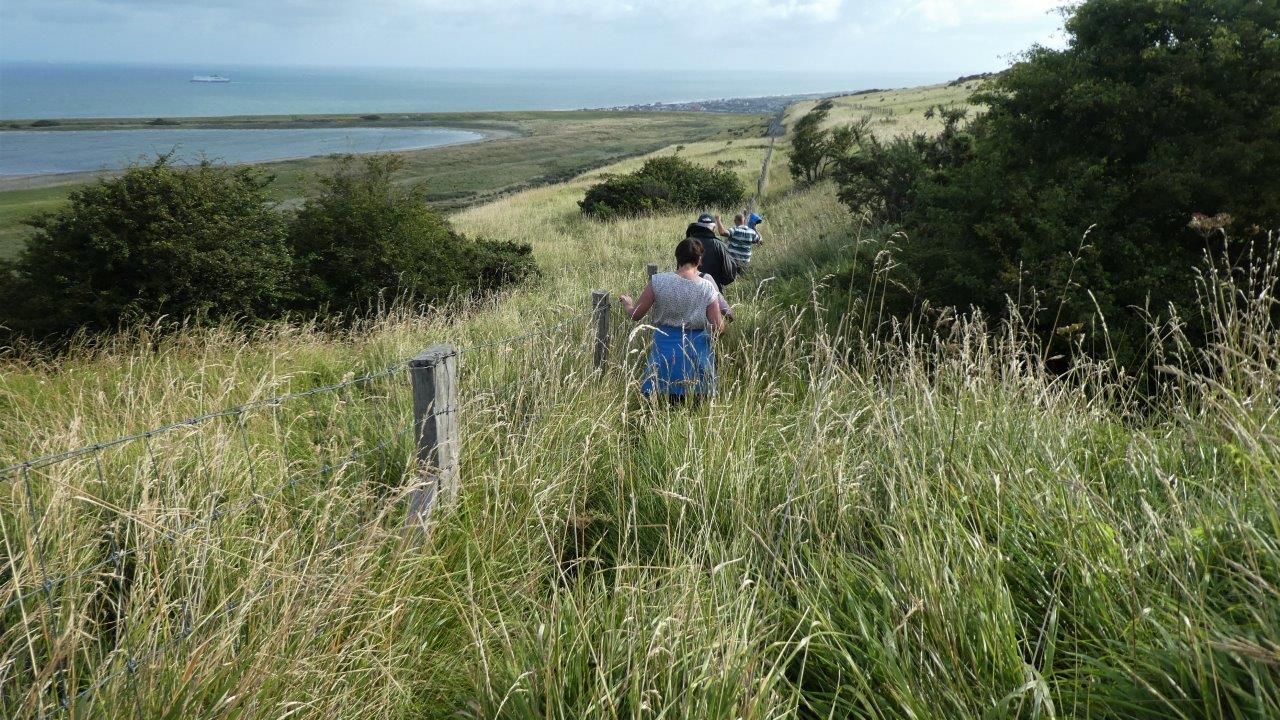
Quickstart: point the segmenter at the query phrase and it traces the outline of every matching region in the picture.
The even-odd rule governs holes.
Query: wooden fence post
[[[647,265],[647,276],[650,281],[654,275],[657,274],[659,269],[657,264],[651,264],[653,263]]]
[[[406,525],[424,527],[437,497],[455,493],[457,489],[459,436],[456,412],[458,406],[457,349],[449,345],[438,345],[430,348],[410,361],[409,368],[412,384],[417,461],[420,485],[410,496]]]
[[[591,295],[595,330],[595,338],[593,362],[596,370],[603,369],[607,357],[610,328],[610,304],[609,293],[602,291],[593,291]]]

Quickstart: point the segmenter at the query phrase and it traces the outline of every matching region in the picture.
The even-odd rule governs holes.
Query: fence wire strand
[[[386,378],[398,373],[408,367],[405,361],[386,369],[344,382],[281,395],[232,407],[177,421],[145,431],[116,438],[112,440],[35,458],[0,468],[0,477],[5,477],[23,470],[37,469],[68,460],[99,452],[142,439],[149,439],[178,429],[198,426],[215,419],[243,414],[254,409],[281,404],[298,399],[332,392]]]
[[[255,494],[251,497],[228,508],[214,508],[208,516],[179,529],[165,532],[159,537],[135,548],[115,551],[105,559],[83,570],[43,581],[40,586],[27,588],[0,608],[0,612],[4,612],[42,592],[50,592],[57,586],[90,576],[110,565],[116,564],[133,555],[139,555],[164,544],[192,534],[202,527],[211,527],[214,522],[234,515],[256,504],[270,501],[309,478],[318,476],[322,478],[349,465],[395,444],[414,430],[415,425],[411,424],[383,442],[364,450],[351,452],[339,461],[325,465],[313,472],[296,473],[287,481],[264,496]],[[428,416],[435,417],[453,411],[442,411]]]
[[[204,529],[209,535],[220,520],[238,515],[255,505],[273,500],[309,478],[328,480],[347,466],[393,446],[417,429],[419,420],[457,413],[457,407],[434,411],[404,427],[379,444],[363,449],[358,448],[316,470],[294,473],[289,479],[263,496],[255,491],[250,497],[227,507],[214,506],[201,518],[177,529],[156,528],[161,535],[133,548],[122,548],[113,540],[109,556],[81,570],[50,578],[39,530],[44,515],[35,508],[32,471],[92,455],[96,476],[106,486],[101,453],[140,440],[147,445],[142,461],[160,479],[159,463],[151,439],[180,429],[197,427],[220,418],[235,418],[243,434],[242,421],[250,411],[266,407],[276,408],[291,401],[334,392],[388,378],[411,368],[408,360],[354,379],[246,403],[172,422],[152,429],[0,467],[0,480],[16,476],[23,483],[31,522],[32,541],[40,579],[39,585],[14,588],[14,596],[0,608],[3,614],[44,594],[56,638],[57,611],[55,589],[91,577],[109,568],[121,569],[126,558],[139,556]],[[57,682],[57,708],[38,716],[49,719],[66,713],[121,677],[132,674],[196,634],[267,594],[284,578],[276,576],[252,594],[230,602],[209,617],[196,621],[185,615],[180,629],[170,638],[149,652],[129,655],[122,668],[103,677],[78,692],[66,686],[66,676]],[[592,311],[559,318],[554,323],[529,332],[457,348],[451,355],[459,356],[555,335],[572,324],[593,317]],[[332,535],[334,542],[318,553],[313,553],[290,564],[293,569],[339,549],[353,537],[383,521],[386,513],[380,513],[377,518],[340,537]],[[130,512],[111,507],[119,516],[128,517]],[[246,446],[246,460],[252,463],[252,454]]]
[[[30,459],[0,468],[0,478],[11,476],[23,470],[37,469],[105,450],[139,440],[146,440],[178,429],[198,426],[215,419],[241,415],[255,409],[279,405],[295,400],[341,390],[393,376],[409,367],[409,360],[404,360],[385,369],[343,382],[276,396],[235,406],[180,420],[148,430],[107,441]],[[462,355],[494,347],[509,345],[517,342],[546,336],[574,322],[591,317],[591,313],[587,312],[563,318],[559,322],[536,331],[485,342],[457,349],[454,354]]]

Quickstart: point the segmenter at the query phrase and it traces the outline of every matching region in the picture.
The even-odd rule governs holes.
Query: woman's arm
[[[715,333],[719,333],[723,331],[725,323],[724,316],[721,310],[719,294],[707,305],[707,316],[710,329]]]
[[[640,296],[638,303],[634,302],[629,295],[620,295],[620,300],[627,315],[634,321],[638,321],[644,317],[652,307],[654,300],[654,291],[650,282]]]

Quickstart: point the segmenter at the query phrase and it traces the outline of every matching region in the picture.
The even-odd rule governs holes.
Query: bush
[[[746,189],[740,178],[730,170],[702,167],[680,157],[667,156],[647,160],[639,171],[625,175],[607,177],[604,181],[590,188],[579,204],[584,214],[602,219],[639,215],[648,213],[736,206],[741,204],[746,196]]]
[[[1280,221],[1280,8],[1274,3],[1217,0],[1153,3],[1142,0],[1088,0],[1071,11],[1065,27],[1071,39],[1066,50],[1034,49],[974,98],[989,110],[967,126],[951,121],[942,138],[913,137],[882,145],[865,136],[837,173],[844,199],[857,213],[869,208],[908,234],[901,259],[914,275],[916,298],[1001,312],[1008,297],[1030,298],[1048,335],[1064,327],[1087,327],[1100,308],[1122,358],[1136,360],[1144,342],[1146,312],[1195,307],[1194,269],[1205,251],[1236,255],[1245,241],[1263,239]],[[1187,226],[1196,213],[1222,218],[1220,231]]]
[[[17,260],[0,266],[0,324],[19,334],[41,338],[62,335],[78,329],[107,330],[127,322],[166,315],[177,319],[264,318],[273,316],[285,302],[290,266],[285,220],[273,208],[266,190],[271,178],[253,169],[228,170],[205,163],[189,168],[174,167],[164,155],[150,165],[130,167],[124,174],[71,192],[68,204],[56,213],[38,216],[28,223],[37,230]]]
[[[425,201],[422,188],[401,188],[392,183],[392,176],[403,162],[396,156],[343,157],[333,173],[321,179],[321,193],[307,201],[292,224],[290,238],[299,267],[298,306],[308,311],[324,306],[338,312],[360,312],[375,304],[384,293],[418,302],[436,303],[460,293],[471,294],[493,291],[536,274],[530,246],[481,240],[471,241],[455,231],[443,217],[431,210]]]
[[[30,123],[30,127],[37,128],[54,127],[59,126],[62,124],[55,120],[40,119],[42,120],[37,120]]]

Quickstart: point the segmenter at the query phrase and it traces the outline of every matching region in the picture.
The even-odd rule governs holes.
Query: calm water
[[[482,134],[467,131],[435,128],[347,128],[343,129],[259,129],[253,130],[191,129],[82,131],[17,131],[0,133],[0,176],[30,175],[115,169],[171,151],[179,162],[190,162],[205,158],[230,163],[252,162],[338,153],[363,153],[415,149],[482,140]]]
[[[209,117],[213,116],[578,109],[638,104],[910,86],[946,80],[936,74],[904,72],[886,76],[826,73],[575,71],[554,70],[344,69],[187,66],[0,64],[0,119],[24,120],[84,117]],[[102,170],[175,149],[180,159],[192,160],[203,156],[228,162],[246,162],[344,152],[370,152],[429,147],[476,139],[475,134],[439,129],[281,130],[215,130],[169,129],[97,132],[0,132],[0,176]],[[221,74],[233,80],[224,84],[190,83],[192,75]]]
[[[237,115],[578,109],[649,103],[910,86],[951,79],[937,74],[908,72],[876,75],[814,71],[810,73],[416,69],[344,69],[186,66],[7,64],[0,64],[0,119],[29,119],[73,117],[188,117]],[[225,84],[201,84],[188,82],[193,75],[217,73],[233,80]]]

